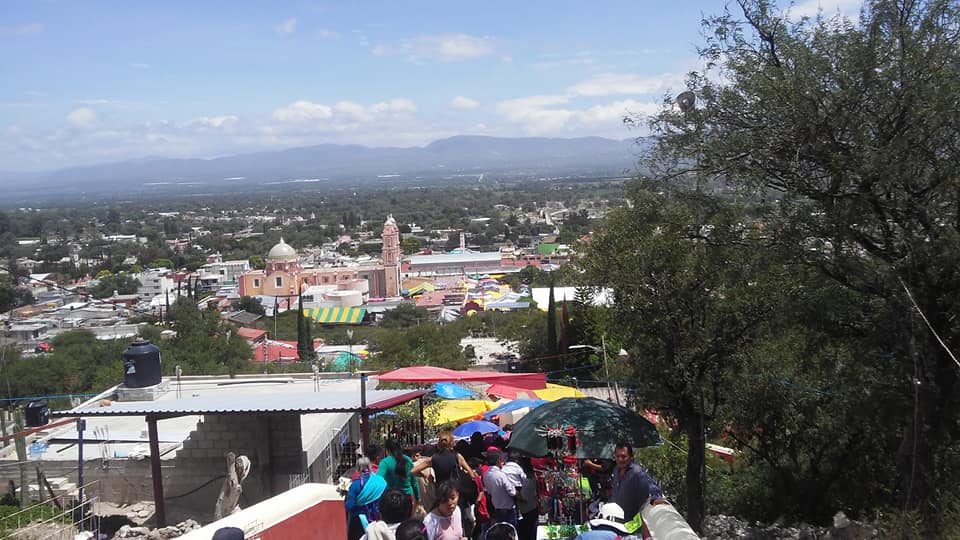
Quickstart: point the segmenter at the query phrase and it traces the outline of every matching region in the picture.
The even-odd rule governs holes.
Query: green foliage
[[[0,276],[0,313],[5,312],[17,307],[31,304],[34,300],[32,295],[28,289],[17,287],[12,279],[8,276]]]
[[[128,274],[124,273],[113,274],[98,278],[99,282],[89,290],[90,294],[95,298],[107,298],[111,296],[116,292],[121,295],[126,294],[132,294],[137,292],[140,282]]]
[[[760,449],[763,441],[744,441],[769,463],[776,492],[825,493],[837,500],[805,503],[775,499],[771,507],[802,515],[821,511],[816,507],[843,502],[875,506],[887,496],[921,512],[928,534],[936,536],[939,513],[930,505],[949,473],[941,464],[958,439],[957,422],[960,417],[960,375],[950,354],[960,333],[956,287],[960,266],[960,195],[953,180],[960,175],[960,112],[953,100],[960,90],[960,49],[956,45],[958,3],[945,0],[918,2],[879,0],[867,2],[857,23],[824,18],[798,20],[784,17],[766,0],[742,1],[743,18],[727,13],[706,20],[705,72],[691,74],[686,83],[697,99],[694,109],[665,108],[652,122],[655,141],[646,160],[656,176],[689,186],[728,189],[759,202],[775,195],[778,204],[752,210],[763,224],[769,244],[779,246],[792,263],[813,267],[839,285],[832,291],[859,297],[853,302],[825,298],[827,315],[837,316],[829,332],[810,317],[798,329],[781,322],[790,361],[781,366],[766,360],[759,365],[829,394],[800,395],[780,389],[760,390],[772,403],[750,407],[764,424],[764,435],[781,437],[783,456]],[[860,449],[856,436],[880,444],[883,450]],[[832,363],[846,384],[838,388],[829,377]],[[755,351],[737,358],[740,365],[756,362]],[[820,436],[830,450],[814,449]],[[795,447],[805,436],[812,439],[809,446]],[[895,462],[876,453],[896,454]],[[773,355],[772,343],[763,356]],[[844,487],[845,478],[858,480]]]
[[[265,268],[265,261],[263,257],[259,255],[253,255],[248,258],[248,261],[252,269],[257,270],[261,270]]]
[[[51,520],[62,523],[68,523],[72,520],[69,514],[64,515],[64,512],[52,505],[36,505],[22,511],[18,506],[0,505],[0,536],[5,537],[14,537],[19,527],[38,521],[44,521]]]
[[[164,268],[173,270],[176,269],[173,261],[167,258],[161,258],[153,260],[149,265],[149,268]]]
[[[759,337],[763,322],[773,313],[776,299],[775,259],[759,249],[762,239],[756,228],[744,227],[742,209],[697,193],[674,192],[641,180],[631,192],[632,207],[617,210],[608,215],[604,226],[595,236],[583,261],[589,280],[594,283],[603,283],[614,290],[617,334],[630,352],[633,375],[643,385],[639,394],[642,403],[670,413],[691,440],[685,490],[688,518],[696,529],[701,526],[706,496],[702,489],[705,483],[704,428],[713,420],[729,394],[723,391],[740,360],[740,351]]]
[[[380,323],[381,328],[405,328],[422,324],[432,324],[435,320],[425,308],[418,307],[413,303],[406,302],[401,304],[396,308],[386,313]]]
[[[248,296],[244,296],[231,304],[231,309],[241,311],[245,311],[263,316],[267,313],[264,308],[259,299]]]
[[[401,241],[400,246],[404,254],[414,254],[420,251],[422,246],[420,241],[417,237],[407,236]]]

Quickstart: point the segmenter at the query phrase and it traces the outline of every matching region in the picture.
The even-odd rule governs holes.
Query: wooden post
[[[7,411],[3,409],[0,413],[0,437],[7,437]],[[3,439],[2,445],[5,449],[9,444],[9,440]]]
[[[421,445],[425,443],[425,432],[424,409],[424,401],[423,396],[418,397],[419,413],[419,423],[420,443]]]
[[[155,522],[157,528],[162,528],[166,526],[165,515],[165,505],[163,491],[163,485],[157,425],[157,416],[147,416],[149,439],[152,478],[155,509]]]
[[[18,436],[15,440],[15,445],[17,457],[19,463],[20,481],[20,509],[26,508],[29,504],[30,492],[28,481],[27,460],[26,441],[25,436]],[[14,432],[16,433],[24,429],[24,420],[21,408],[16,410],[16,423],[14,427]]]
[[[367,455],[370,443],[369,422],[369,417],[366,405],[366,395],[367,375],[363,372],[360,377],[361,389],[361,409],[360,413],[361,431],[361,449],[362,455]]]

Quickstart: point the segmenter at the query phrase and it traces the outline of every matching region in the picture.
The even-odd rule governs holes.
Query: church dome
[[[296,260],[298,257],[297,252],[289,245],[285,243],[281,236],[280,242],[273,246],[270,250],[267,256],[267,259],[272,260]]]

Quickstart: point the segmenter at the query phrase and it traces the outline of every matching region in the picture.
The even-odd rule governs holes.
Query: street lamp
[[[605,336],[601,336],[601,347],[597,347],[593,345],[573,345],[568,347],[568,350],[581,349],[589,349],[602,354],[603,365],[608,389],[608,398],[610,393],[613,393],[615,402],[619,405],[619,389],[615,380],[611,389],[611,385],[607,361],[607,355],[605,345]],[[627,358],[627,353],[624,349],[620,349],[617,357],[623,360]]]

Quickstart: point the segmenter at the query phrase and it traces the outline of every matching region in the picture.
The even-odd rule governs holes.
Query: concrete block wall
[[[250,506],[301,483],[301,478],[307,473],[299,416],[295,414],[283,415],[207,415],[190,434],[177,454],[171,468],[164,468],[165,496],[172,511],[182,510],[198,517],[206,517],[197,510],[212,511],[226,474],[226,453],[231,452],[249,457],[251,464],[250,472],[242,485],[241,507]]]

